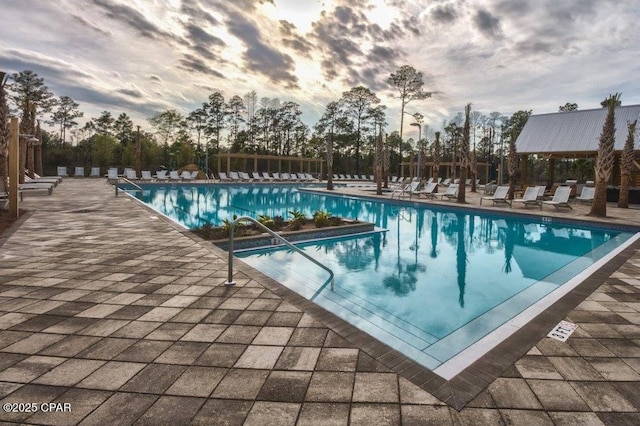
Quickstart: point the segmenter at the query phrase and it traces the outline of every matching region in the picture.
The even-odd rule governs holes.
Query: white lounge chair
[[[229,182],[230,180],[230,179],[226,174],[225,172],[219,172],[219,180],[222,182]]]
[[[548,201],[543,201],[543,204],[550,205],[554,206],[557,210],[561,207],[567,207],[571,209],[573,208],[569,204],[569,198],[571,194],[571,186],[559,186],[556,190],[552,199]]]
[[[80,166],[76,167],[75,166],[74,177],[85,177],[85,172],[84,167]]]
[[[435,191],[437,188],[437,184],[433,182],[428,182],[425,187],[425,188],[419,191],[417,191],[417,195],[419,196],[423,195],[428,198],[433,199],[434,199],[437,194]]]
[[[164,181],[168,180],[167,171],[168,170],[158,170],[156,173],[156,180],[159,181]]]
[[[538,200],[538,196],[539,192],[537,187],[527,187],[524,194],[522,198],[512,200],[512,204],[516,202],[521,203],[526,207],[529,205],[534,205],[539,206],[540,210],[542,207],[542,201]]]
[[[458,194],[458,189],[459,185],[457,184],[450,184],[447,189],[445,193],[442,194],[438,194],[440,195],[442,200],[446,199],[445,198],[445,197],[449,200],[457,198]]]
[[[23,193],[33,191],[38,191],[36,190],[43,191],[41,190],[47,191],[48,195],[51,195],[54,187],[54,183],[24,183],[18,185],[18,189]]]
[[[252,179],[250,175],[246,172],[239,172],[240,178],[244,181],[251,181]]]
[[[259,174],[258,172],[252,172],[252,176],[254,181],[262,181],[263,179]]]
[[[44,177],[32,178],[25,174],[24,178],[24,182],[27,183],[44,183],[53,184],[55,188],[56,187],[60,181],[57,177],[50,178]]]
[[[58,166],[57,169],[57,175],[61,177],[68,177],[67,168],[63,166]]]
[[[176,170],[173,170],[169,172],[169,180],[174,181],[181,181],[182,179],[181,177]]]
[[[108,168],[107,179],[108,183],[116,184],[119,180],[119,177],[117,168],[110,168],[109,170]]]
[[[153,178],[150,171],[148,170],[142,170],[141,172],[141,176],[140,180],[143,181],[147,181],[149,182],[153,180]]]
[[[133,169],[128,168],[126,169],[125,170],[125,175],[126,179],[131,180],[138,180],[137,172]]]
[[[241,179],[237,172],[233,171],[230,171],[229,174],[229,179],[232,181],[237,182],[241,181]]]
[[[592,203],[595,195],[595,187],[590,187],[584,186],[582,189],[581,193],[577,198],[576,196],[575,200],[586,203]]]
[[[262,172],[262,177],[263,175],[264,180],[271,181],[274,179],[272,176],[270,176],[269,172]]]
[[[185,170],[181,173],[180,177],[181,177],[183,181],[191,181],[193,180],[191,172]]]
[[[480,197],[480,203],[481,205],[483,200],[489,200],[493,202],[493,205],[504,204],[508,204],[511,208],[511,201],[507,199],[509,190],[509,186],[498,186],[492,196],[484,197]]]
[[[100,167],[92,167],[91,170],[90,177],[100,177]]]

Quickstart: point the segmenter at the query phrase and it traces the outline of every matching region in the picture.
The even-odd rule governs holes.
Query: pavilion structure
[[[547,178],[547,186],[551,187],[554,182],[555,161],[565,159],[596,158],[599,140],[607,114],[607,108],[594,109],[531,115],[516,141],[516,149],[520,158],[522,185],[527,186],[526,178],[528,174],[528,159],[530,155],[538,155],[549,160],[549,172]],[[623,149],[628,133],[628,123],[636,120],[640,121],[640,105],[618,106],[615,111],[615,150],[618,156]],[[618,184],[620,175],[617,160],[612,177],[612,184]],[[635,167],[640,170],[640,165],[636,160]]]

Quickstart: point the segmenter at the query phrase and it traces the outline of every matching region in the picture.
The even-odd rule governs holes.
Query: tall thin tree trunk
[[[629,190],[631,178],[630,174],[635,156],[634,155],[634,142],[637,120],[634,121],[628,124],[628,134],[621,158],[621,165],[620,163],[621,173],[620,192],[618,204],[618,208],[628,208],[629,200]]]

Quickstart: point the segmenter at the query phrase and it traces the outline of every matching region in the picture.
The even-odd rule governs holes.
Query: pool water
[[[300,255],[282,248],[256,250],[237,253],[245,262],[428,368],[436,369],[552,292],[618,247],[632,236],[630,232],[542,223],[537,219],[516,218],[439,206],[386,203],[375,200],[319,194],[283,185],[220,185],[204,187],[163,187],[137,192],[136,197],[189,228],[209,223],[217,225],[234,216],[265,214],[287,218],[291,210],[301,210],[309,217],[318,209],[330,211],[333,215],[373,222],[381,232],[355,237],[345,237],[300,245],[306,252],[335,272],[335,286],[333,290],[327,284],[328,273]]]

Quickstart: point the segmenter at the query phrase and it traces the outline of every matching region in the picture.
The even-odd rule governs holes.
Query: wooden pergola
[[[400,176],[407,176],[403,173],[405,172],[405,167],[407,165],[410,177],[417,176],[417,172],[418,164],[414,160],[409,162],[400,162],[400,169],[401,171]],[[456,171],[460,170],[461,162],[440,162],[440,168],[445,167],[446,173],[446,178],[451,178],[455,176],[460,176],[457,174],[451,175],[451,171],[452,167],[456,167]],[[479,170],[478,177],[482,176],[482,173],[479,172],[482,167],[484,169],[485,181],[488,181],[489,177],[489,163],[483,162],[477,162],[478,172]],[[433,176],[433,169],[434,163],[431,161],[425,161],[423,165],[425,167],[429,167],[432,172],[426,176],[430,177]]]
[[[311,173],[316,173],[321,180],[323,173],[323,164],[325,160],[317,158],[296,157],[271,155],[232,153],[221,153],[213,156],[217,158],[217,171],[223,170],[222,165],[223,160],[226,160],[226,174],[231,172],[231,164],[232,160],[244,160],[243,171],[259,172],[264,171],[271,173],[272,170],[279,173],[286,172],[290,173],[295,172],[292,167],[297,164],[297,171]],[[258,166],[259,162],[263,162],[266,161],[266,170],[259,170]],[[248,169],[247,164],[251,160],[253,163],[252,171]],[[283,169],[283,161],[285,166]]]

